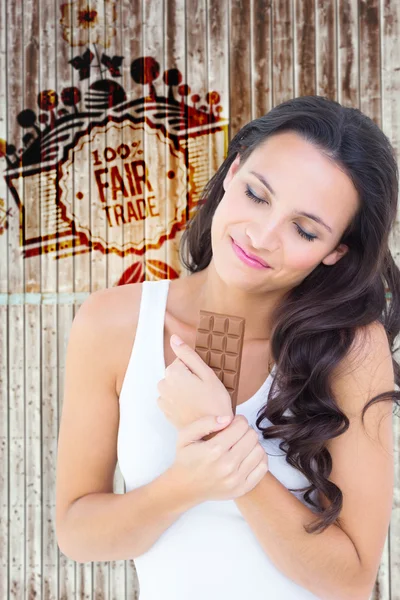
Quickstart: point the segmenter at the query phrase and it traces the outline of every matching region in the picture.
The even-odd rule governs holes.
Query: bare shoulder
[[[75,318],[85,318],[92,316],[103,319],[100,322],[105,326],[115,327],[121,324],[126,325],[126,319],[132,317],[139,309],[142,287],[142,283],[134,283],[125,285],[101,289],[91,293],[80,307]]]
[[[332,382],[335,398],[343,411],[350,417],[358,416],[365,403],[366,396],[374,392],[378,394],[378,387],[382,391],[388,391],[394,387],[394,374],[392,356],[388,338],[385,328],[380,322],[376,321],[366,326],[358,328],[351,347],[345,357],[333,371],[332,376]],[[361,393],[357,394],[358,402],[348,394],[344,393],[350,383],[359,389]],[[390,410],[387,404],[380,403],[381,410]],[[378,405],[374,410],[379,412]]]
[[[85,321],[89,327],[96,329],[101,351],[107,358],[106,364],[112,372],[112,376],[115,382],[115,387],[118,397],[126,370],[135,336],[139,313],[142,290],[142,283],[135,283],[98,290],[92,293],[80,307],[73,321]]]

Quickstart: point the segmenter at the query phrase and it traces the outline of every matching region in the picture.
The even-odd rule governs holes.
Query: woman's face
[[[214,214],[211,234],[214,266],[223,279],[233,279],[249,286],[265,289],[269,288],[290,289],[296,286],[322,262],[327,265],[334,265],[348,250],[347,246],[338,244],[343,233],[356,213],[358,206],[358,194],[349,177],[317,148],[293,132],[283,132],[273,136],[253,151],[244,164],[240,165],[240,157],[236,158],[224,180],[225,193]],[[247,252],[257,256],[270,265],[271,269],[256,269],[248,266],[238,258],[233,249],[231,237]],[[331,230],[312,219],[300,214],[302,212],[313,214],[322,220]]]

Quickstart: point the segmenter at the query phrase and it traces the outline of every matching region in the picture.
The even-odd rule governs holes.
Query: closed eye
[[[260,198],[253,193],[251,189],[247,184],[246,186],[245,193],[250,199],[256,203],[261,204],[268,204],[268,202],[267,201]],[[303,230],[295,223],[295,225],[300,236],[304,238],[308,241],[314,241],[318,237],[313,235],[309,234]]]

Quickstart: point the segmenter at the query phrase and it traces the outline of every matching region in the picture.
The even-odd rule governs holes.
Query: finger
[[[199,442],[206,443],[201,439],[205,436],[214,431],[219,431],[228,425],[229,421],[222,423],[218,423],[215,416],[205,416],[191,423],[178,431],[178,443],[182,446],[184,446],[194,442]]]
[[[165,413],[166,408],[166,404],[164,398],[161,396],[160,395],[157,399],[157,403],[160,409]]]
[[[161,395],[163,395],[165,388],[165,382],[166,384],[165,378],[164,378],[160,380],[157,385],[157,392]]]
[[[166,379],[177,375],[178,377],[183,375],[181,374],[191,373],[190,369],[186,366],[184,362],[178,358],[176,358],[165,370],[165,377]]]
[[[212,369],[207,365],[196,351],[184,342],[179,345],[174,344],[171,336],[170,340],[170,344],[173,350],[176,355],[187,367],[192,373],[198,377],[203,380],[210,376],[211,374],[215,375]]]
[[[187,365],[181,360],[178,357],[176,360],[176,365],[177,369],[180,369],[191,373],[191,371]]]
[[[248,485],[252,486],[261,480],[263,475],[265,475],[269,470],[268,464],[263,460],[253,469],[247,477],[246,480]]]
[[[237,415],[231,423],[231,424],[218,434],[218,439],[216,440],[211,439],[210,441],[205,443],[216,444],[220,447],[223,454],[229,451],[246,433],[248,429],[248,423],[246,418],[241,415]]]
[[[251,474],[251,472],[261,464],[265,464],[268,465],[268,456],[262,448],[262,452],[259,445],[257,445],[248,454],[241,463],[238,470],[241,475],[247,477]]]
[[[259,442],[258,435],[252,427],[248,427],[247,431],[231,449],[230,452],[234,461],[237,462],[242,458],[246,458],[253,450],[257,446],[264,450]]]

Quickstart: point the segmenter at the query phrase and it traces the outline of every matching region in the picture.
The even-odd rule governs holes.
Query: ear
[[[327,265],[332,265],[339,261],[348,251],[349,250],[348,246],[344,244],[340,244],[337,248],[326,257],[324,258],[322,262]]]
[[[225,177],[223,184],[223,185],[225,192],[231,181],[238,170],[240,166],[240,155],[238,154],[234,161],[232,163]]]

